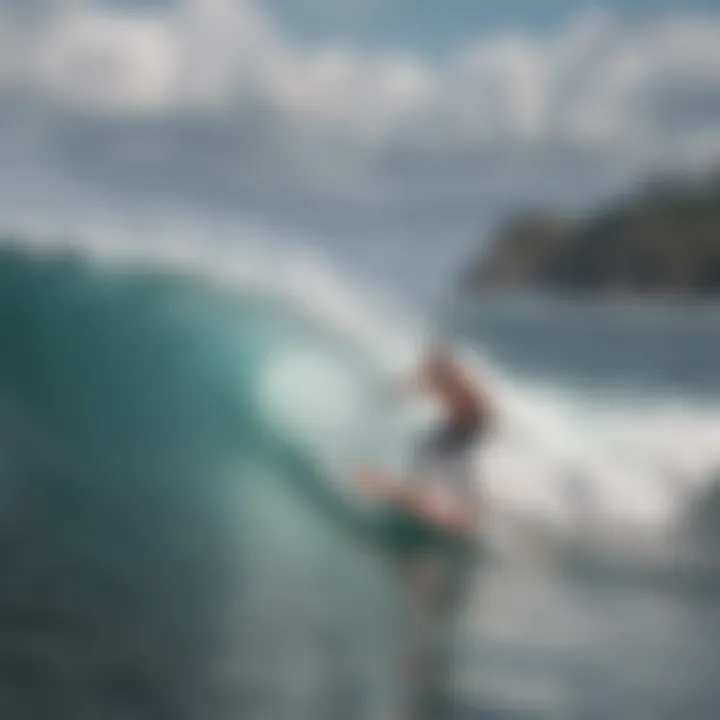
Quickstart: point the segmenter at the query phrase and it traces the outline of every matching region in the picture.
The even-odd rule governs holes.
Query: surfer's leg
[[[434,638],[436,630],[435,619],[438,602],[438,566],[436,557],[429,553],[408,553],[397,557],[394,563],[394,569],[399,581],[406,613],[406,628],[405,649],[402,672],[404,678],[406,703],[400,718],[411,720],[417,720],[422,717],[422,709],[426,701],[428,689],[432,684]]]
[[[451,526],[455,537],[448,537],[448,545],[443,555],[442,574],[439,583],[436,622],[438,634],[434,654],[434,667],[432,673],[434,684],[434,701],[444,705],[452,701],[456,670],[456,651],[454,645],[457,623],[466,601],[472,580],[475,558],[472,548],[474,544],[473,538],[478,526],[482,521],[482,510],[481,497],[469,457],[466,453],[459,453],[448,470],[456,475],[447,483],[454,491],[459,512]]]
[[[443,602],[445,562],[440,552],[431,552],[420,558],[415,566],[412,581],[413,602],[416,615],[410,660],[409,675],[412,691],[413,705],[412,709],[414,718],[425,718],[442,690],[445,640],[445,629],[443,619]]]
[[[407,632],[402,673],[405,679],[407,698],[407,716],[417,720],[439,701],[447,700],[451,693],[453,667],[451,642],[455,617],[465,595],[472,567],[470,555],[461,552],[448,537],[449,545],[432,550],[397,554],[393,568],[398,581],[404,608]]]

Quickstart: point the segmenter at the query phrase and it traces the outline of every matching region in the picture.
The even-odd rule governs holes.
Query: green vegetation
[[[472,292],[499,289],[538,290],[556,292],[586,292],[602,294],[703,295],[720,293],[720,176],[700,183],[654,183],[641,192],[580,221],[543,214],[529,214],[513,220],[502,229],[488,248],[461,278],[461,287]]]

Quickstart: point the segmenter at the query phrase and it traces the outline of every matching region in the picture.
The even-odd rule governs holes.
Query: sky
[[[422,284],[444,283],[507,215],[531,207],[591,207],[661,172],[704,169],[720,161],[720,0],[306,0],[0,0],[0,228],[39,227],[50,233],[77,227],[88,233],[109,233],[113,225],[130,227],[128,218],[151,218],[159,228],[195,227],[209,237],[222,225],[223,242],[240,242],[249,235],[296,238],[330,257],[392,284],[400,275]]]

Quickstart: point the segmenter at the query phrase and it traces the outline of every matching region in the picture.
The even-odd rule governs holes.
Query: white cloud
[[[0,1],[0,105],[34,103],[42,108],[40,148],[63,144],[59,156],[69,158],[68,141],[78,122],[93,142],[77,141],[72,159],[76,171],[154,178],[160,185],[176,183],[183,174],[193,175],[190,191],[205,182],[209,192],[260,193],[278,197],[377,206],[426,204],[429,197],[459,213],[458,202],[489,187],[509,192],[523,183],[528,194],[541,177],[543,185],[576,184],[583,173],[589,180],[640,173],[660,163],[700,162],[720,150],[720,21],[676,19],[627,28],[606,19],[589,19],[546,38],[511,36],[477,42],[442,60],[338,46],[309,48],[293,43],[267,13],[250,0],[181,0],[149,10],[122,10],[88,0],[37,0],[29,5]],[[0,152],[7,151],[18,132],[6,121],[0,130]]]

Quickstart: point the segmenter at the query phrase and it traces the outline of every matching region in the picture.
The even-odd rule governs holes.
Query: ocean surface
[[[522,718],[715,718],[720,711],[720,579],[718,571],[720,445],[720,308],[711,304],[562,302],[538,298],[485,298],[465,302],[453,315],[453,330],[501,376],[505,427],[478,457],[490,501],[508,517],[499,521],[498,534],[510,538],[499,561],[480,569],[460,640],[465,666],[459,688],[473,710],[466,717]]]
[[[387,381],[412,365],[428,329],[439,323],[494,398],[498,419],[496,434],[477,450],[477,474],[491,510],[482,534],[489,553],[479,565],[455,629],[455,707],[442,718],[716,718],[720,712],[720,574],[716,559],[720,498],[713,485],[720,467],[720,321],[714,307],[483,298],[457,305],[433,318],[301,257],[265,257],[234,251],[227,254],[90,252],[90,246],[2,247],[0,253],[0,718],[354,720],[389,718],[402,691],[400,667],[404,613],[374,533],[375,511],[352,492],[352,470],[369,461],[400,473],[409,467],[414,440],[433,418],[430,407],[398,407],[387,395]]]

